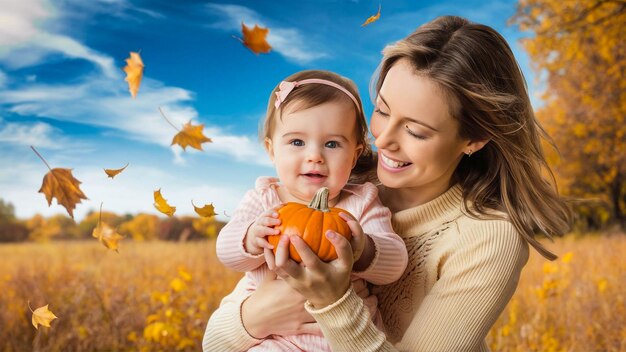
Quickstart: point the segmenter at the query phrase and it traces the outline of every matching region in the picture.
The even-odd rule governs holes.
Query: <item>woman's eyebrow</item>
[[[419,120],[414,118],[404,116],[402,119],[408,120],[414,123],[419,124],[432,130],[436,132],[440,132],[438,130],[422,121]],[[383,102],[388,108],[389,106],[389,105],[385,99],[379,91],[378,96]]]

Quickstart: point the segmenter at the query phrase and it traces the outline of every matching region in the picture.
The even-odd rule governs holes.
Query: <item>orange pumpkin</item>
[[[336,259],[337,255],[334,247],[324,234],[329,230],[335,231],[349,240],[352,238],[351,231],[345,220],[338,215],[343,212],[354,218],[349,212],[340,208],[329,208],[328,203],[329,189],[324,187],[317,191],[313,199],[308,206],[300,203],[290,202],[286,204],[277,210],[281,224],[274,227],[280,230],[280,234],[268,236],[268,242],[274,246],[273,250],[275,255],[277,249],[281,234],[285,234],[290,235],[295,234],[303,238],[312,251],[317,254],[320,259],[326,262]],[[290,258],[299,263],[302,259],[292,244],[290,244]]]

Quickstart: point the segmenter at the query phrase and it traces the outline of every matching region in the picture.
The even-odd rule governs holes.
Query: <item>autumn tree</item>
[[[0,242],[5,242],[24,241],[28,236],[28,230],[24,224],[16,219],[14,206],[10,202],[6,202],[0,198]]]
[[[128,236],[134,240],[142,241],[147,240],[152,240],[157,238],[159,226],[159,219],[157,216],[148,214],[140,213],[130,220],[123,223],[119,226],[119,233],[125,236]]]
[[[626,115],[626,43],[623,38],[626,25],[626,0],[598,0],[576,1],[548,0],[520,0],[516,14],[511,20],[523,30],[533,34],[522,42],[532,60],[533,69],[546,79],[543,95],[544,105],[537,112],[538,117],[558,147],[561,156],[551,155],[550,160],[556,170],[558,181],[565,194],[578,198],[592,199],[596,201],[579,203],[577,211],[593,225],[615,222],[626,229],[626,126],[624,119]]]

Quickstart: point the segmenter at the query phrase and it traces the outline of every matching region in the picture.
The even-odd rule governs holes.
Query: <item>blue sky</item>
[[[335,71],[354,80],[360,88],[367,115],[373,110],[367,87],[385,45],[401,39],[420,25],[440,15],[458,15],[491,26],[501,32],[509,42],[526,75],[532,96],[534,79],[527,57],[517,40],[524,35],[505,23],[515,11],[516,1],[452,1],[383,1],[380,20],[366,27],[360,26],[363,21],[377,12],[380,1],[303,0],[241,1],[31,0],[2,0],[0,16],[0,198],[13,203],[19,217],[29,217],[37,213],[48,215],[66,212],[55,200],[49,208],[43,194],[37,193],[47,169],[28,146],[34,145],[53,167],[71,168],[88,199],[77,205],[74,217],[79,220],[103,201],[104,209],[120,213],[157,212],[153,207],[152,191],[159,188],[170,204],[178,207],[176,215],[193,214],[191,199],[196,205],[213,202],[218,211],[232,212],[244,193],[259,175],[274,175],[274,171],[257,137],[257,129],[265,111],[270,90],[283,78],[302,69],[323,69]],[[204,145],[204,152],[169,145],[176,131],[163,120],[157,109],[160,105],[176,126],[188,121],[205,124],[205,133],[215,143]],[[270,54],[255,56],[232,37],[241,35],[241,21],[249,25],[259,24],[270,29],[268,40],[273,49]],[[130,98],[122,69],[130,51],[139,51],[145,64],[144,78],[136,100]],[[102,168],[119,168],[130,162],[126,171],[112,180],[106,177]]]

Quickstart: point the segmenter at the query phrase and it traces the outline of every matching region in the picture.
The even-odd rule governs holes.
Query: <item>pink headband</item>
[[[329,80],[312,78],[314,79],[306,79],[299,81],[294,81],[290,82],[286,81],[282,81],[279,85],[279,90],[275,93],[276,95],[275,108],[279,108],[280,104],[285,101],[287,97],[293,89],[301,85],[314,83],[321,84],[333,87],[341,91],[347,95],[354,102],[356,106],[358,111],[360,112],[360,106],[356,97],[345,88],[338,84]]]

